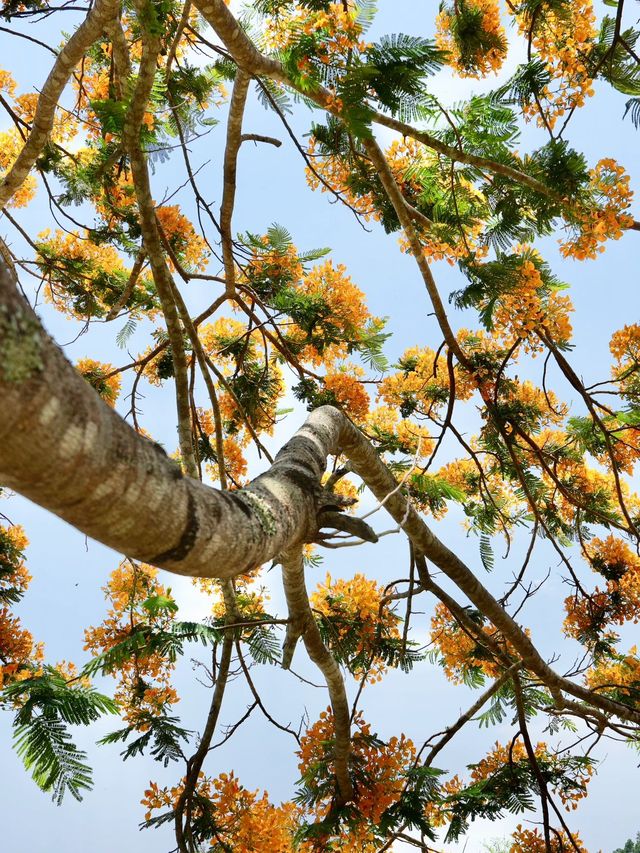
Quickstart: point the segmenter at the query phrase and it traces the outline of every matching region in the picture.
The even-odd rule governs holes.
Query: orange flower
[[[507,51],[505,32],[500,20],[499,3],[495,0],[459,0],[459,4],[453,7],[441,6],[441,10],[436,19],[436,43],[439,48],[449,54],[448,63],[461,77],[483,77],[492,72],[497,72],[502,67]],[[461,7],[466,12],[474,13],[479,16],[476,26],[485,40],[490,39],[496,44],[488,49],[483,45],[470,54],[464,42],[464,36],[458,33],[457,26]],[[484,40],[477,35],[475,40],[480,43]]]
[[[197,233],[188,218],[181,213],[178,205],[157,207],[156,213],[168,242],[177,257],[187,268],[202,272],[206,269],[209,251],[205,240]]]
[[[508,349],[518,340],[522,340],[525,350],[534,354],[544,351],[544,345],[536,335],[536,331],[541,329],[558,344],[568,343],[571,338],[572,330],[568,317],[573,308],[569,297],[560,295],[557,290],[550,289],[545,285],[540,271],[535,264],[535,259],[540,256],[524,245],[517,249],[521,253],[526,250],[533,257],[523,259],[517,278],[517,285],[500,296],[493,315],[493,334],[503,340]]]
[[[352,722],[351,760],[354,770],[354,805],[361,820],[375,826],[380,822],[383,812],[399,799],[406,779],[405,772],[411,768],[415,757],[414,743],[403,735],[391,738],[387,743],[371,737],[371,728],[358,711]],[[300,740],[299,769],[302,776],[308,776],[310,768],[326,766],[334,735],[332,711],[328,709],[321,713],[318,721],[311,726]],[[325,817],[331,805],[332,791],[328,790],[312,808],[316,818]],[[307,783],[310,789],[324,782],[323,774],[333,774],[331,757],[327,768]],[[369,848],[347,847],[355,851]]]
[[[582,204],[572,216],[574,220],[572,236],[560,244],[562,255],[580,260],[596,258],[598,253],[604,252],[604,246],[600,245],[608,239],[618,240],[633,223],[633,218],[625,212],[629,209],[634,193],[629,187],[630,177],[611,157],[600,160],[590,174],[590,189],[592,204]]]
[[[379,656],[378,647],[381,640],[398,639],[400,635],[397,626],[399,619],[386,603],[382,603],[385,591],[381,585],[359,573],[349,580],[340,579],[333,581],[328,572],[324,584],[317,587],[310,598],[312,608],[324,617],[330,628],[333,645],[339,650],[341,646],[350,648],[349,659],[357,661],[356,665],[350,665],[351,670],[356,676],[366,675],[367,681],[380,681],[387,668],[383,658]]]
[[[597,29],[592,0],[574,0],[555,11],[551,5],[539,8],[533,16],[524,3],[509,9],[515,15],[520,33],[528,40],[531,33],[531,46],[545,65],[551,82],[538,93],[538,98],[523,105],[524,116],[529,118],[536,117],[539,126],[547,125],[553,130],[557,120],[573,109],[584,106],[586,98],[593,95],[592,79],[586,59],[589,55]]]
[[[93,359],[85,358],[79,360],[76,364],[76,368],[100,395],[105,402],[114,407],[120,391],[121,381],[119,374],[109,375],[113,370],[113,366],[108,363],[102,363]]]
[[[350,418],[357,422],[365,418],[369,410],[370,399],[359,377],[365,374],[363,370],[353,365],[343,365],[339,371],[327,373],[324,379],[325,389],[331,392],[343,407]]]
[[[151,610],[144,604],[150,599],[161,596],[171,601],[170,592],[157,582],[157,568],[124,560],[111,574],[104,592],[110,607],[101,625],[85,630],[85,649],[97,655],[109,650],[129,638],[138,631],[141,625],[166,629],[172,621],[174,612],[173,608],[164,608],[158,611]],[[141,731],[149,730],[149,717],[161,714],[167,706],[177,702],[179,697],[169,681],[176,664],[156,651],[148,651],[142,643],[131,655],[120,662],[116,671],[119,682],[114,697],[121,707],[126,721]]]
[[[512,836],[513,842],[508,853],[544,853],[547,849],[544,836],[536,829],[524,829],[519,824],[516,831]],[[573,844],[564,831],[554,831],[551,835],[551,847],[552,853],[562,853],[569,850],[578,851],[578,853],[589,853],[583,846],[577,833],[572,833]]]
[[[201,773],[196,784],[196,797],[193,802],[192,818],[206,825],[207,819],[215,829],[215,843],[229,849],[251,853],[294,853],[293,841],[298,810],[294,804],[289,803],[276,806],[270,802],[266,793],[260,796],[258,791],[250,791],[242,786],[234,773],[230,771],[212,779]],[[180,784],[171,788],[160,788],[157,783],[151,782],[140,803],[146,808],[145,819],[149,820],[155,810],[174,807],[182,793],[184,784],[183,779]],[[207,802],[207,810],[203,809],[202,802]]]

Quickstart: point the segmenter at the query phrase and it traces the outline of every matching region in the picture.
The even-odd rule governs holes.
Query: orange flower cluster
[[[159,596],[170,598],[170,592],[156,581],[157,569],[145,564],[137,564],[125,559],[111,574],[104,591],[110,606],[106,617],[100,626],[88,628],[85,632],[85,649],[97,655],[109,650],[138,632],[144,626],[161,629],[167,628],[172,619],[172,613],[168,608],[156,613],[145,607],[145,602],[151,598]],[[119,683],[113,696],[122,708],[125,720],[142,732],[149,728],[148,717],[160,715],[166,706],[178,702],[178,695],[169,682],[175,664],[155,651],[148,651],[143,644],[133,650],[131,656],[121,663],[118,673]]]
[[[391,738],[386,744],[372,737],[370,725],[364,721],[359,711],[353,719],[353,730],[351,746],[351,759],[354,769],[354,805],[364,821],[374,826],[379,823],[384,811],[398,800],[404,785],[407,771],[412,767],[415,757],[414,743],[403,735]],[[332,711],[328,708],[306,732],[300,741],[299,770],[304,777],[312,767],[322,765],[327,759],[328,750],[331,750],[334,733]],[[325,817],[331,805],[331,792],[318,803],[313,806],[317,818]],[[349,846],[343,849],[355,852],[364,848]]]
[[[76,368],[98,393],[103,400],[113,407],[119,395],[121,384],[121,378],[119,374],[113,375],[109,375],[113,370],[113,366],[108,363],[102,363],[93,359],[85,358],[79,360],[76,364]]]
[[[632,699],[637,704],[640,697],[640,659],[637,654],[637,647],[633,646],[627,655],[618,655],[608,659],[602,658],[586,673],[585,680],[588,687],[599,692],[613,692]]]
[[[538,126],[548,125],[552,130],[558,119],[571,109],[583,107],[587,97],[593,96],[592,80],[585,59],[589,55],[597,29],[592,0],[572,0],[556,12],[551,6],[545,8],[532,19],[531,13],[515,13],[519,31],[528,39],[531,32],[531,45],[545,65],[553,83],[543,89],[539,96],[544,112],[544,118],[540,113],[541,108],[536,101],[523,105],[524,115],[530,118],[537,117]]]
[[[77,92],[76,101],[86,131],[91,138],[96,139],[102,136],[105,142],[111,142],[116,134],[109,131],[105,132],[93,108],[92,102],[111,100],[118,97],[119,92],[114,92],[113,81],[111,74],[113,49],[110,42],[106,41],[98,45],[100,53],[86,54],[83,58],[82,74],[73,76],[73,85]],[[186,104],[205,110],[211,105],[218,106],[225,101],[227,94],[223,81],[216,81],[205,100],[200,100],[200,96],[188,90],[181,90],[181,100]],[[123,30],[126,38],[130,59],[134,65],[140,61],[142,53],[142,45],[138,32],[139,23],[125,12],[122,18]],[[176,47],[174,56],[180,60],[190,48],[189,38],[186,31]],[[155,113],[147,109],[142,118],[142,124],[152,131],[158,119],[158,111]],[[164,50],[158,57],[158,69],[166,68],[166,61],[170,51]],[[192,10],[188,19],[191,25],[196,26],[197,16]],[[122,96],[127,98],[127,92],[123,91]]]
[[[365,419],[369,411],[370,399],[361,381],[361,377],[364,376],[364,369],[352,364],[340,365],[340,369],[328,372],[324,378],[324,387],[334,395],[338,403],[342,405],[351,419],[357,423]]]
[[[99,309],[106,313],[112,306],[105,301],[105,294],[114,295],[110,284],[103,285],[99,283],[103,278],[114,276],[123,290],[130,273],[114,245],[106,244],[98,245],[90,240],[87,233],[57,231],[52,235],[48,229],[39,234],[39,253],[36,258],[45,270],[46,281],[45,298],[58,310],[73,318],[87,320],[86,314],[79,313],[74,303],[79,291],[88,294],[96,302]],[[136,292],[148,292],[148,283],[139,278],[136,285]],[[151,310],[145,310],[145,316],[151,318],[155,312]],[[135,310],[130,313],[132,317],[140,316],[140,312]],[[68,286],[72,279],[73,287]]]
[[[435,352],[427,347],[423,348],[415,346],[405,351],[398,363],[399,370],[384,377],[378,387],[378,399],[393,408],[398,408],[402,415],[407,416],[414,413],[427,416],[436,415],[447,403],[450,391],[450,382],[445,355],[441,354],[437,358]],[[460,371],[456,370],[456,399],[467,400],[473,392],[473,385],[458,381]]]
[[[116,219],[132,212],[136,203],[135,190],[132,175],[129,170],[120,170],[111,176],[108,187],[93,198],[96,209],[108,225]],[[80,154],[88,159],[93,155],[91,149],[84,149]]]
[[[607,579],[606,590],[596,589],[588,598],[571,596],[564,601],[567,614],[564,624],[565,633],[569,636],[580,638],[595,630],[600,632],[608,625],[622,625],[629,621],[640,622],[640,558],[623,540],[610,535],[604,540],[595,537],[588,545],[588,556],[592,567]]]
[[[437,164],[437,155],[417,140],[406,137],[400,140],[394,140],[386,150],[385,155],[390,168],[396,181],[406,198],[410,200],[421,194],[423,188],[418,176],[420,164],[426,167]]]
[[[257,583],[260,579],[262,569],[258,568],[235,577],[233,583],[236,595],[235,602],[238,612],[244,620],[250,620],[263,618],[265,614],[266,604],[270,597],[265,587]],[[217,580],[209,578],[193,578],[193,584],[213,599],[211,614],[217,619],[221,619],[226,615],[226,611],[220,585]]]
[[[462,231],[458,226],[453,233],[450,225],[434,222],[427,228],[417,225],[424,255],[430,260],[446,260],[451,265],[472,253],[479,259],[488,253],[487,247],[477,244],[484,225],[480,212],[484,212],[485,202],[481,193],[468,181],[458,177],[458,190],[459,204],[464,199],[466,204],[472,206],[478,214],[471,225],[465,225]],[[408,138],[401,140],[394,140],[386,150],[385,156],[395,179],[405,199],[412,205],[425,193],[420,175],[421,167],[429,172],[430,180],[437,180],[445,191],[450,191],[451,175],[449,170],[432,169],[440,165],[437,156],[418,141]],[[321,178],[335,191],[340,193],[354,210],[368,220],[372,217],[378,221],[381,215],[376,211],[374,196],[372,192],[355,195],[350,186],[352,170],[347,160],[335,155],[315,156],[316,142],[312,136],[308,150],[313,162],[313,170],[307,168],[307,180],[312,189],[320,188],[323,193],[328,189]],[[398,241],[402,251],[408,254],[412,251],[408,240],[402,235]]]
[[[640,428],[636,425],[621,424],[617,419],[606,419],[605,426],[610,430],[612,442],[611,454],[606,450],[597,456],[598,461],[610,470],[612,467],[612,456],[617,467],[629,475],[633,475],[636,464],[640,458]]]
[[[54,142],[63,143],[67,142],[75,137],[78,129],[78,123],[74,115],[68,111],[58,110],[55,116],[53,126],[51,132],[51,138]],[[32,124],[34,119],[38,103],[39,95],[35,93],[26,93],[15,98],[15,111],[27,124]]]
[[[158,207],[155,211],[168,242],[179,261],[190,271],[194,270],[202,272],[207,268],[208,248],[202,236],[197,233],[189,219],[182,214],[178,205]]]
[[[265,433],[269,435],[273,434],[279,402],[285,391],[285,386],[283,372],[276,360],[272,357],[268,362],[260,367],[260,385],[262,393],[260,402],[255,406],[249,418],[253,428],[257,434]],[[242,409],[237,398],[227,391],[223,391],[219,396],[219,403],[221,415],[224,420],[234,425],[234,429],[242,428],[247,411]],[[235,448],[230,447],[230,451],[234,454]]]
[[[431,642],[438,652],[441,664],[447,677],[454,683],[464,683],[465,679],[474,669],[478,669],[485,675],[494,678],[499,675],[499,666],[491,659],[487,659],[487,654],[471,636],[461,629],[449,610],[444,604],[438,602],[431,620]],[[496,638],[497,633],[494,627],[488,628],[483,627],[481,632],[486,633],[488,637]]]
[[[22,627],[19,618],[13,615],[7,603],[0,607],[0,649],[2,653],[0,664],[0,689],[11,680],[29,677],[43,659],[43,644],[35,644],[31,633]],[[23,559],[23,553],[28,544],[23,528],[18,525],[2,526],[0,528],[0,592],[5,602],[21,597],[28,587],[31,580]]]
[[[510,763],[516,764],[528,760],[525,746],[520,739],[507,746],[496,742],[494,748],[479,762],[473,768],[471,776],[472,782],[479,782],[487,779]],[[537,757],[546,754],[546,743],[537,743],[535,751]]]
[[[294,853],[293,838],[298,810],[291,802],[274,807],[265,792],[260,797],[258,791],[250,791],[242,786],[234,773],[221,773],[214,780],[200,773],[196,788],[197,797],[208,801],[210,808],[208,816],[215,824],[215,833],[211,846],[248,853]],[[183,791],[184,781],[177,786],[160,788],[157,783],[151,782],[141,801],[146,810],[145,819],[149,820],[155,810],[175,807]],[[196,800],[191,819],[203,821],[203,810]]]
[[[27,93],[16,96],[17,85],[10,72],[0,69],[0,92],[5,92],[14,103],[13,108],[16,115],[26,123],[30,125],[33,121],[39,97],[37,93]],[[18,156],[26,140],[28,130],[21,127],[13,127],[9,130],[0,132],[0,181],[11,167]],[[77,122],[69,113],[58,110],[55,116],[51,134],[52,142],[66,142],[76,134]],[[19,208],[24,207],[35,197],[36,181],[34,174],[29,174],[26,179],[7,204],[8,208]]]
[[[550,425],[562,423],[569,410],[567,404],[561,403],[553,392],[549,390],[545,391],[528,380],[522,381],[511,380],[509,384],[500,389],[497,402],[508,410],[512,409],[519,414],[512,419],[517,420],[523,419],[527,432],[535,433]]]
[[[16,128],[5,131],[0,131],[0,180],[2,180],[17,158],[25,141]],[[12,208],[23,208],[34,198],[36,190],[36,180],[34,174],[29,174],[18,190],[14,194],[6,206]]]
[[[430,261],[440,261],[444,260],[451,266],[455,265],[457,261],[466,258],[473,253],[477,259],[484,257],[489,249],[483,246],[478,246],[477,239],[482,231],[484,223],[477,221],[471,228],[465,226],[463,235],[458,227],[456,238],[452,240],[447,228],[438,223],[433,223],[428,230],[419,227],[418,231],[423,255]],[[413,254],[410,242],[405,236],[401,236],[398,240],[401,252],[408,254]]]
[[[300,360],[316,365],[330,365],[340,358],[345,358],[349,351],[348,341],[356,341],[360,338],[369,322],[374,319],[368,310],[363,292],[353,282],[346,272],[346,267],[341,264],[335,265],[329,260],[313,267],[303,278],[296,289],[299,293],[324,303],[327,307],[327,315],[333,331],[333,335],[337,340],[319,348],[312,343],[305,343],[299,354]],[[300,343],[306,339],[306,333],[294,324],[288,327],[286,338],[295,343]]]
[[[441,467],[438,471],[438,476],[443,479],[452,486],[471,496],[477,492],[479,473],[475,463],[472,459],[465,458],[452,461]]]
[[[277,250],[270,247],[270,241],[268,235],[264,235],[260,238],[264,246],[264,249],[254,246],[250,260],[239,276],[241,280],[252,284],[256,283],[256,288],[260,292],[260,282],[266,281],[279,284],[294,285],[299,282],[304,273],[304,269],[295,246],[291,244],[282,249]]]
[[[619,370],[623,371],[632,366],[640,363],[640,324],[625,325],[622,329],[615,332],[612,336],[609,347],[612,354],[617,361]]]
[[[341,2],[330,3],[325,10],[313,10],[306,6],[294,4],[290,11],[269,17],[266,28],[266,42],[273,50],[282,51],[295,45],[302,36],[314,36],[316,40],[316,48],[314,58],[327,65],[344,64],[345,56],[352,50],[364,50],[367,45],[359,40],[363,30],[357,19],[354,4],[350,3],[348,8]],[[306,72],[311,66],[311,57],[304,57],[298,62],[299,71]]]
[[[240,486],[243,479],[247,475],[248,465],[247,460],[242,450],[242,446],[236,438],[229,436],[222,439],[225,469],[229,478]],[[219,477],[218,465],[207,465],[208,474],[215,480]]]
[[[466,677],[475,669],[479,670],[486,676],[494,678],[500,674],[499,666],[489,657],[489,653],[465,631],[461,629],[452,614],[444,604],[437,603],[431,622],[431,641],[438,653],[440,662],[448,678],[454,683],[464,683]],[[510,655],[513,651],[512,647],[502,639],[498,631],[492,626],[482,627],[482,633],[497,643]]]
[[[103,55],[99,60],[95,57],[85,56],[83,63],[83,71],[81,79],[75,74],[72,79],[72,84],[76,92],[76,101],[78,109],[84,121],[84,128],[89,137],[97,140],[101,134],[100,124],[94,112],[91,108],[91,102],[108,100],[110,96],[110,77],[109,70],[111,63],[112,48],[110,44],[103,43],[100,48]],[[106,134],[105,142],[113,138],[113,134]]]
[[[616,361],[615,365],[612,370],[613,379],[617,382],[621,394],[626,398],[634,401],[640,399],[640,324],[632,324],[624,327],[613,334],[610,343],[610,349]],[[627,440],[627,436],[622,436],[623,440]]]
[[[233,393],[221,383],[219,394],[220,413],[233,439],[227,446],[229,453],[229,464],[234,466],[240,477],[246,472],[246,464],[241,452],[252,437],[246,428],[246,418],[250,421],[254,431],[259,434],[265,432],[270,435],[274,429],[278,404],[285,391],[284,375],[276,359],[269,356],[267,345],[256,330],[250,331],[247,326],[234,319],[224,317],[199,329],[199,336],[204,348],[230,381],[240,373],[245,374],[242,381],[248,396],[252,398],[251,410],[242,406],[243,400]],[[209,434],[213,434],[213,423]]]
[[[321,193],[329,192],[329,188],[343,196],[352,208],[368,222],[371,218],[378,221],[380,217],[376,210],[373,194],[367,193],[360,195],[355,195],[349,187],[349,182],[352,172],[347,160],[335,155],[316,155],[317,142],[313,135],[308,144],[307,153],[313,165],[313,169],[307,167],[306,172],[307,184],[314,190],[320,189]]]
[[[501,23],[499,3],[495,0],[460,0],[460,4],[453,7],[443,6],[436,19],[436,45],[449,54],[448,63],[460,76],[478,78],[493,72],[497,73],[502,66],[507,54],[504,28]],[[478,27],[486,37],[496,38],[503,43],[499,46],[492,47],[488,50],[480,46],[472,56],[462,54],[460,42],[461,36],[456,33],[456,25],[461,6],[470,12],[479,15]]]
[[[535,334],[537,329],[543,329],[551,339],[560,344],[566,343],[571,339],[572,329],[569,319],[569,314],[573,309],[570,298],[559,294],[557,290],[550,290],[545,286],[540,272],[533,260],[527,258],[523,260],[519,273],[517,286],[500,296],[493,318],[493,333],[504,341],[505,345],[509,348],[518,340],[522,341],[525,349],[534,355],[545,350],[544,345]]]
[[[544,836],[536,829],[524,829],[519,824],[513,836],[513,843],[508,853],[545,853],[547,849]],[[551,834],[551,853],[564,853],[570,849],[578,853],[589,853],[584,847],[577,833],[572,833],[573,844],[564,831],[556,831]]]
[[[29,543],[22,526],[18,525],[9,526],[0,526],[0,590],[14,589],[20,594],[25,592],[31,580],[31,577],[21,556]]]
[[[17,86],[15,80],[10,72],[0,68],[0,91],[4,91],[12,97],[14,96]]]
[[[416,462],[428,458],[433,446],[433,441],[429,429],[418,424],[407,418],[401,418],[397,408],[389,405],[381,405],[372,410],[367,419],[367,432],[375,439],[384,442],[386,437],[390,437],[402,452],[410,456],[416,456]]]
[[[232,436],[227,436],[222,439],[225,470],[229,478],[235,483],[239,483],[247,472],[248,464],[243,452],[243,447],[249,442],[249,435],[243,432]],[[202,431],[208,439],[213,452],[216,453],[215,424],[212,412],[208,411],[198,410],[198,421]],[[218,464],[208,462],[205,469],[214,482],[219,479],[220,473]]]
[[[478,239],[484,227],[483,216],[487,214],[484,196],[465,178],[456,176],[456,199],[459,207],[470,207],[477,213],[473,223],[451,229],[451,225],[435,221],[428,226],[415,222],[425,258],[431,261],[445,260],[451,265],[473,253],[476,259],[484,257],[488,251],[488,247],[478,245]],[[449,167],[443,168],[437,154],[416,140],[405,138],[391,143],[385,153],[388,164],[403,195],[408,202],[414,205],[424,194],[429,182],[435,182],[438,186],[438,191],[451,192],[452,176]],[[405,236],[400,236],[399,243],[402,252],[412,254],[410,243]],[[429,176],[426,181],[420,175],[421,170],[426,170]]]
[[[436,828],[445,826],[451,820],[451,814],[447,805],[436,801],[431,801],[426,803],[424,814],[432,827]],[[440,784],[440,794],[442,799],[449,797],[455,797],[464,787],[463,782],[457,774]]]
[[[112,246],[107,244],[98,245],[88,239],[86,232],[83,236],[77,232],[65,232],[57,229],[52,237],[48,229],[38,235],[41,241],[49,250],[52,254],[59,255],[67,259],[71,259],[95,264],[108,272],[118,271],[124,268],[122,260],[116,249]]]
[[[399,619],[386,604],[382,605],[385,587],[359,573],[349,580],[339,579],[333,581],[328,572],[324,584],[318,586],[310,598],[311,607],[330,621],[335,644],[338,648],[343,644],[350,646],[352,638],[357,637],[357,643],[352,656],[365,659],[352,668],[352,673],[358,676],[366,674],[367,682],[380,681],[387,668],[386,663],[375,653],[380,638],[400,638],[397,626]]]
[[[524,744],[520,739],[508,745],[503,745],[496,741],[494,749],[472,768],[471,778],[473,782],[479,782],[487,779],[507,765],[514,764],[529,763],[528,755]],[[567,810],[576,810],[579,801],[587,796],[587,786],[593,774],[593,768],[589,763],[577,767],[573,767],[571,780],[572,784],[570,790],[560,787],[555,791]],[[539,762],[552,766],[557,762],[557,756],[549,750],[546,743],[538,742],[534,749],[535,756]]]
[[[574,213],[576,234],[560,244],[560,251],[564,257],[572,257],[580,260],[597,258],[597,254],[604,251],[604,246],[600,245],[609,239],[618,240],[633,223],[633,217],[626,213],[631,204],[633,193],[629,186],[630,178],[625,172],[624,168],[611,158],[602,158],[590,173],[589,189],[594,204],[583,205]]]
[[[220,365],[221,369],[228,370],[239,345],[242,345],[243,357],[254,359],[256,354],[255,342],[257,333],[247,334],[247,325],[232,318],[222,317],[211,323],[199,327],[198,334],[205,351],[215,360],[216,365]]]

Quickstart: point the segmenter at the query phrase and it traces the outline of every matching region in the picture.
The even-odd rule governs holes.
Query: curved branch
[[[325,405],[313,411],[301,429],[279,452],[272,466],[246,488],[230,493],[220,492],[182,475],[156,444],[140,436],[107,406],[66,360],[45,332],[15,285],[7,268],[0,267],[0,429],[0,481],[63,518],[80,530],[122,553],[183,575],[229,578],[263,563],[305,541],[316,531],[321,478],[329,455],[344,453],[355,471],[410,538],[417,553],[423,554],[450,578],[483,615],[490,620],[520,656],[524,666],[545,683],[560,706],[563,691],[603,711],[636,724],[640,723],[640,712],[561,677],[545,662],[531,640],[460,558],[441,542],[408,502],[373,446],[339,410]]]
[[[242,140],[241,130],[250,77],[243,69],[239,68],[236,74],[229,110],[223,172],[223,194],[220,211],[220,225],[226,288],[228,294],[233,295],[235,288],[235,264],[233,256],[233,248],[231,224],[236,191],[237,159]]]
[[[22,185],[45,146],[52,128],[59,100],[73,70],[80,61],[87,50],[101,34],[106,24],[115,14],[119,6],[118,0],[96,0],[95,5],[58,55],[39,95],[35,115],[28,138],[14,163],[0,184],[0,209],[2,209]]]
[[[283,583],[290,619],[282,662],[288,669],[297,638],[301,636],[311,661],[316,664],[324,676],[329,692],[333,716],[334,736],[334,768],[341,804],[348,802],[354,794],[348,767],[350,748],[350,712],[344,682],[337,662],[324,644],[310,606],[305,582],[302,549],[298,547],[287,550],[282,556]]]
[[[290,79],[281,63],[262,54],[244,32],[223,0],[195,0],[195,6],[214,30],[240,67],[249,73],[258,76],[266,76],[295,90],[338,118],[342,118],[329,91],[319,84],[312,88],[301,88]],[[494,160],[465,152],[457,147],[448,145],[429,133],[417,129],[406,123],[369,107],[369,118],[373,122],[415,139],[455,162],[463,163],[509,179],[559,203],[566,202],[554,189],[524,172]],[[633,221],[628,230],[640,230],[640,223]]]
[[[188,473],[195,477],[197,473],[193,444],[188,392],[187,369],[184,341],[173,296],[174,286],[165,258],[152,195],[147,164],[140,142],[140,129],[153,85],[161,43],[159,36],[150,32],[150,28],[143,26],[142,53],[136,86],[123,131],[123,141],[129,157],[139,214],[144,248],[148,258],[157,292],[160,300],[170,342],[174,370],[178,419],[178,434],[182,459]],[[126,42],[119,20],[113,28],[114,55],[122,70],[128,65]],[[144,21],[149,7],[143,4],[138,9],[140,22]]]

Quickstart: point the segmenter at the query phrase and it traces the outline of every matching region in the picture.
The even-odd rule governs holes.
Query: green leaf
[[[76,681],[69,683],[54,667],[46,666],[41,675],[11,684],[4,689],[2,697],[20,705],[14,719],[14,747],[37,785],[44,791],[51,792],[55,803],[60,804],[68,791],[76,800],[82,800],[82,792],[92,787],[91,771],[86,762],[86,754],[75,746],[66,725],[88,725],[106,713],[117,713],[117,707],[113,700]]]
[[[145,731],[127,745],[121,754],[125,761],[129,758],[144,754],[145,749],[152,744],[150,754],[155,760],[163,763],[165,767],[172,761],[178,761],[184,757],[180,742],[189,740],[192,732],[179,725],[179,718],[163,715],[158,716],[148,713],[139,719],[136,724],[110,733],[97,742],[101,745],[107,745],[117,743],[125,743],[132,734],[141,731],[140,724],[144,725]]]
[[[125,348],[128,340],[134,332],[137,326],[137,323],[135,319],[130,317],[122,328],[116,335],[116,344],[121,349]]]
[[[494,567],[494,554],[491,546],[490,537],[483,532],[480,537],[479,549],[481,560],[486,571],[491,572]]]
[[[160,594],[147,598],[141,605],[150,615],[155,616],[165,613],[175,614],[179,608],[175,601],[170,595],[170,589],[168,589],[166,594]]]

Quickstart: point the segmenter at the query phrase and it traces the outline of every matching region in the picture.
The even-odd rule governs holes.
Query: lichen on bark
[[[0,368],[4,381],[17,383],[26,381],[32,377],[34,373],[44,371],[44,364],[42,354],[42,345],[41,328],[36,318],[19,308],[15,312],[11,312],[8,305],[0,305]]]

